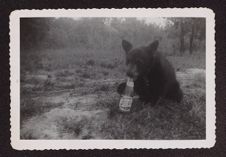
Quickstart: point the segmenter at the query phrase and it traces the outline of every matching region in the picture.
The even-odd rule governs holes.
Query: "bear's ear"
[[[122,40],[122,46],[125,52],[128,53],[132,48],[133,47],[131,43],[125,40]]]
[[[148,45],[148,50],[152,52],[155,52],[157,50],[159,43],[158,39],[157,41],[156,39],[155,41]]]

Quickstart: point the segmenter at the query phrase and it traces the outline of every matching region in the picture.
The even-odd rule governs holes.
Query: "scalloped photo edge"
[[[216,138],[215,132],[216,128],[216,121],[215,80],[215,30],[215,14],[211,9],[205,8],[163,8],[165,9],[158,8],[154,9],[136,8],[133,9],[127,8],[121,9],[54,9],[32,10],[16,10],[10,13],[10,71],[10,93],[11,101],[10,108],[11,138],[11,144],[14,149],[19,150],[47,150],[51,149],[53,150],[64,149],[68,150],[73,149],[81,149],[85,150],[92,149],[182,149],[205,148],[210,148],[214,146]],[[76,18],[81,17],[143,17],[199,17],[206,18],[206,92],[206,139],[200,140],[126,140],[121,140],[117,139],[113,140],[109,140],[105,139],[101,140],[91,139],[87,140],[73,139],[68,140],[62,139],[53,140],[51,139],[21,139],[20,136],[20,18],[32,18],[34,17],[72,17]]]

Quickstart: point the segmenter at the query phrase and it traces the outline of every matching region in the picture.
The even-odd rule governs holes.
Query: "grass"
[[[184,71],[185,69],[192,68],[198,68],[205,69],[205,56],[202,55],[204,54],[196,54],[198,55],[188,56],[190,55],[180,56],[171,56],[167,57],[169,60],[173,65],[175,69],[175,70]]]
[[[186,95],[184,101],[180,104],[178,104],[167,101],[162,102],[159,106],[149,107],[151,106],[146,106],[142,109],[133,111],[131,114],[120,114],[115,107],[111,108],[111,113],[109,113],[109,120],[105,122],[101,128],[100,132],[104,133],[104,138],[109,139],[200,139],[205,138],[205,100],[201,99],[198,97],[194,97],[194,95]],[[110,108],[112,105],[117,106],[117,101],[114,102],[110,101],[110,103],[105,102],[104,104],[108,104]],[[200,102],[198,104],[193,106],[196,102]]]
[[[21,122],[23,122],[28,119],[39,114],[41,114],[51,110],[52,109],[57,107],[62,106],[62,103],[49,103],[47,104],[42,102],[36,101],[32,99],[28,98],[24,98],[26,99],[22,99],[22,101],[20,105],[20,112],[22,116],[21,117]]]
[[[118,111],[118,107],[119,95],[115,92],[118,82],[110,81],[125,78],[124,55],[120,50],[109,51],[78,49],[60,49],[56,50],[50,49],[46,50],[29,52],[28,54],[21,58],[21,138],[24,139],[205,139],[205,130],[206,126],[205,121],[205,85],[204,78],[197,76],[191,85],[182,87],[185,94],[183,102],[179,104],[164,100],[159,106],[147,106],[141,104],[141,102],[137,102],[130,114],[123,114]],[[205,58],[199,55],[194,56],[167,56],[170,61],[178,71],[183,71],[189,68],[205,68]],[[91,94],[98,98],[89,102],[88,99]],[[67,91],[55,94],[50,93],[61,90]],[[77,100],[78,96],[82,96],[82,100]],[[27,52],[22,52],[22,56],[26,53]],[[109,82],[105,82],[105,80],[110,80]],[[70,92],[66,90],[74,90]]]

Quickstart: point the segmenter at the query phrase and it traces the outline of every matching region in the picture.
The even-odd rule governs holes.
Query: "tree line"
[[[49,48],[53,49],[57,48],[72,48],[95,49],[102,49],[107,50],[118,49],[121,45],[121,39],[125,39],[130,41],[135,45],[147,44],[151,41],[156,39],[160,40],[161,44],[160,49],[174,55],[183,55],[186,51],[190,54],[200,51],[205,51],[205,18],[165,18],[165,26],[161,27],[154,23],[146,23],[145,19],[141,20],[136,18],[81,18],[77,19],[69,18],[21,18],[20,23],[20,31],[21,49],[27,50],[32,49]]]

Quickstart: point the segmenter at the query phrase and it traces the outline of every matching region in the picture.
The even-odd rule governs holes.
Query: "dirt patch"
[[[108,118],[109,109],[105,108],[106,109],[96,110],[96,106],[98,97],[97,95],[87,95],[83,96],[73,97],[73,95],[69,93],[49,96],[46,96],[33,98],[33,101],[38,102],[47,106],[50,104],[64,104],[61,106],[56,108],[52,108],[47,112],[42,113],[24,121],[21,127],[21,138],[28,139],[67,139],[74,138],[72,139],[81,138],[101,138],[101,134],[94,132],[90,133],[89,127],[94,127],[94,126],[98,127],[102,122]]]
[[[90,135],[90,130],[87,129],[92,125],[94,126],[97,124],[101,125],[101,119],[107,119],[107,111],[99,110],[93,111],[89,111],[75,110],[67,108],[55,108],[50,111],[43,114],[39,116],[36,116],[30,119],[23,124],[21,131],[21,137],[25,138],[26,139],[69,139],[74,138],[72,139],[81,138],[87,138],[87,136],[89,136],[93,138],[98,138],[97,133],[93,132]]]
[[[145,105],[129,114],[122,114],[117,111],[119,96],[115,91],[115,87],[119,79],[110,79],[97,81],[93,80],[86,82],[83,87],[78,87],[72,90],[64,89],[60,91],[46,92],[39,91],[39,93],[35,93],[31,96],[25,95],[22,100],[22,110],[27,112],[21,112],[21,138],[24,139],[201,139],[205,138],[205,70],[189,69],[184,72],[178,72],[177,76],[182,86],[185,96],[183,102],[180,104],[164,101],[158,106],[151,107]],[[41,81],[45,77],[40,77]],[[138,102],[136,106],[141,106]],[[68,75],[66,72],[65,77]]]

